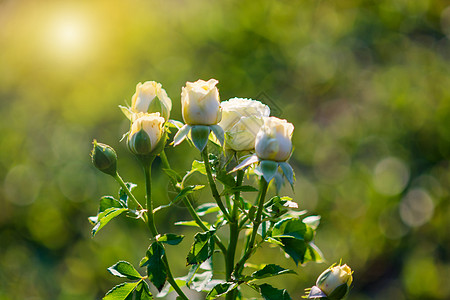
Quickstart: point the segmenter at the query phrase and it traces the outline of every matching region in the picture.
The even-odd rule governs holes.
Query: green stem
[[[116,171],[116,173],[113,177],[119,184],[128,196],[142,212],[144,209],[137,199],[135,197],[131,192],[119,174]],[[142,214],[141,219],[146,223],[148,223],[148,219],[146,214]]]
[[[231,282],[232,278],[232,274],[234,266],[235,256],[237,244],[239,237],[238,200],[240,202],[240,191],[236,191],[234,195],[234,200],[232,212],[231,217],[232,222],[230,222],[230,240],[227,252],[226,267],[226,280]],[[244,175],[244,171],[240,170],[237,172],[236,183],[236,188],[242,185]],[[226,300],[234,300],[236,297],[237,290],[234,290],[226,295]]]
[[[148,226],[154,238],[158,235],[158,232],[155,225],[153,210],[153,203],[151,193],[151,168],[154,157],[147,161],[143,160],[143,164],[145,176],[146,186],[147,210]],[[180,298],[187,300],[188,299],[176,282],[170,269],[169,263],[168,263],[166,251],[164,249],[165,253],[162,258],[168,276],[167,280],[178,294]]]
[[[168,277],[167,280],[178,294],[178,295],[181,299],[188,300],[189,300],[187,297],[178,285],[175,280],[172,273],[171,272],[167,258],[167,254],[164,254],[163,257],[163,262],[165,266],[167,273]]]
[[[237,279],[239,277],[243,269],[245,263],[250,257],[253,253],[255,248],[255,242],[257,234],[258,229],[261,223],[261,219],[266,193],[267,193],[268,185],[267,181],[261,176],[260,185],[260,191],[258,201],[258,208],[257,212],[253,226],[251,237],[247,248],[243,256],[236,266],[234,274]]]
[[[187,197],[183,197],[183,202],[191,216],[200,228],[204,231],[209,231],[208,227],[206,227],[200,217],[197,213],[192,205],[192,200],[191,195],[187,195]],[[164,151],[160,152],[160,157],[163,165],[165,169],[171,169],[171,167],[166,155]],[[217,245],[225,256],[227,251],[225,246],[223,244],[220,239],[217,235],[214,235],[215,241]],[[175,189],[179,192],[181,189],[177,186],[177,182],[172,178],[170,178]]]
[[[231,222],[231,218],[223,204],[219,193],[215,184],[214,180],[212,176],[211,167],[209,163],[208,153],[207,151],[207,147],[206,145],[204,149],[202,152],[202,157],[204,161],[206,171],[208,180],[213,197],[215,200],[218,206],[222,212],[225,218],[228,222]]]
[[[119,184],[132,201],[136,204],[137,207],[141,210],[143,209],[142,205],[139,203],[135,197],[128,188],[125,183],[121,177],[117,172],[113,177]]]
[[[153,160],[151,160],[149,164],[144,164],[144,168],[146,187],[147,216],[148,220],[148,226],[154,238],[158,235],[154,220],[153,207],[153,203],[151,195],[151,167]]]

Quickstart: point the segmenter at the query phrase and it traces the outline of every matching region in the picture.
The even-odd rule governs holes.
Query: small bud
[[[153,113],[151,114],[145,113],[136,114],[137,118],[133,122],[128,137],[127,144],[130,151],[136,155],[157,155],[161,150],[165,143],[164,118],[160,117],[160,113]]]
[[[151,151],[151,142],[150,138],[143,128],[141,128],[141,129],[132,135],[130,137],[128,141],[128,146],[130,150],[133,154],[140,155],[145,155],[150,153]]]
[[[92,162],[96,168],[103,172],[112,176],[116,175],[117,167],[117,155],[113,148],[108,145],[99,143],[94,139],[93,144],[94,146],[91,153]]]
[[[316,286],[325,294],[326,294],[328,299],[333,300],[339,300],[343,298],[347,293],[353,280],[352,273],[353,273],[350,267],[345,264],[342,265],[331,267],[323,272],[317,279]]]

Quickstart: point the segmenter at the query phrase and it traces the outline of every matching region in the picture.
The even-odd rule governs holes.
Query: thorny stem
[[[208,227],[206,226],[198,215],[193,206],[192,205],[192,200],[191,195],[187,195],[187,196],[182,198],[183,202],[191,216],[200,228],[204,231],[209,231]],[[160,152],[160,156],[163,166],[167,169],[171,169],[171,167],[166,155],[164,151]],[[217,245],[221,250],[224,255],[226,256],[227,250],[217,235],[214,235],[215,241]],[[177,182],[172,178],[170,178],[174,187],[179,192],[181,189],[177,186]]]
[[[202,157],[204,161],[206,171],[208,180],[212,194],[218,206],[222,212],[225,218],[228,222],[231,222],[231,218],[229,214],[223,204],[219,193],[215,184],[214,180],[212,176],[211,167],[209,161],[207,147],[206,145],[204,149],[202,152]]]
[[[158,232],[155,225],[153,210],[153,203],[151,195],[151,167],[154,157],[148,161],[142,160],[144,169],[146,184],[147,209],[148,226],[154,238],[158,235]],[[167,280],[178,294],[180,298],[188,300],[187,296],[183,292],[176,282],[170,269],[169,263],[168,263],[166,251],[162,258],[168,276]],[[163,249],[165,247],[162,245]]]
[[[116,173],[113,177],[119,184],[128,196],[135,204],[139,209],[139,210],[143,211],[144,209],[137,199],[135,197],[131,192],[129,188],[128,188],[123,180],[120,175],[116,172]],[[145,223],[148,223],[147,216],[146,214],[142,214],[141,218],[142,218]]]
[[[258,208],[257,213],[255,219],[253,223],[253,227],[251,237],[246,250],[243,256],[239,262],[238,262],[234,271],[234,275],[238,278],[241,273],[245,263],[250,257],[252,255],[255,248],[255,242],[257,234],[258,229],[261,223],[261,219],[264,202],[268,187],[268,184],[264,177],[261,177],[260,184],[260,191],[258,201]]]
[[[240,201],[240,191],[236,191],[234,195],[234,200],[232,212],[231,216],[230,229],[230,240],[228,248],[226,263],[226,281],[232,281],[232,275],[234,266],[234,262],[237,244],[239,236],[238,202]],[[244,170],[238,170],[236,178],[236,188],[242,185],[244,174]],[[235,300],[237,290],[233,290],[226,295],[226,300]]]

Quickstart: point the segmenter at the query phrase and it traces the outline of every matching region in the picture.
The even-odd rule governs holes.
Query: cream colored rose
[[[186,124],[191,125],[216,125],[221,119],[221,114],[219,94],[218,89],[215,87],[218,81],[214,79],[210,79],[209,81],[199,80],[195,82],[187,82],[185,87],[182,88],[181,98],[182,108],[182,115]]]
[[[239,98],[234,98],[227,101],[221,102],[222,112],[222,119],[219,124],[225,131],[227,147],[236,151],[253,150],[255,146],[255,138],[261,127],[264,124],[263,117],[267,117],[270,115],[270,111],[269,107],[256,100]]]
[[[263,160],[269,160],[283,162],[289,158],[292,150],[292,144],[291,140],[294,128],[292,124],[284,120],[274,117],[264,117],[264,124],[261,128],[256,137],[255,144],[255,152],[258,157]]]
[[[156,148],[162,137],[164,133],[164,127],[165,119],[161,117],[159,113],[140,113],[136,114],[136,118],[132,124],[128,140],[128,144],[131,151],[136,154],[147,154],[151,152]]]
[[[131,111],[134,113],[146,112],[150,113],[154,113],[159,112],[164,119],[168,120],[170,116],[170,112],[172,107],[172,103],[165,90],[163,89],[161,84],[154,81],[149,81],[142,83],[138,83],[136,87],[136,91],[132,98],[132,102]]]
[[[316,285],[319,289],[323,291],[327,296],[331,296],[334,291],[333,297],[335,295],[337,299],[341,298],[345,295],[353,280],[351,268],[345,264],[344,265],[332,267],[328,269],[321,274],[317,280]]]

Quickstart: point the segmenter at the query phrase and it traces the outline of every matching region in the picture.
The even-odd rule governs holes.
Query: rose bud
[[[224,129],[226,138],[226,147],[236,151],[249,151],[254,149],[256,136],[260,129],[264,123],[263,117],[267,117],[270,115],[270,111],[269,107],[256,100],[239,98],[234,98],[227,101],[221,102],[222,112],[222,119],[219,124]]]
[[[94,145],[92,150],[91,155],[92,162],[97,169],[107,174],[114,176],[117,170],[117,155],[113,148],[108,145],[99,143],[94,139],[93,144]]]
[[[161,84],[154,81],[145,81],[147,82],[137,84],[135,93],[132,97],[132,102],[131,111],[134,113],[154,113],[159,112],[164,119],[167,120],[169,119],[170,113],[172,107],[172,103],[165,90],[163,89]]]
[[[191,125],[216,125],[221,119],[221,114],[219,93],[217,88],[215,87],[218,81],[214,79],[210,79],[209,81],[199,80],[195,82],[187,82],[185,87],[182,88],[181,98],[182,108],[182,115],[186,124]]]
[[[345,264],[344,265],[331,267],[323,272],[317,279],[316,285],[322,292],[326,294],[328,299],[333,300],[338,300],[343,298],[347,293],[353,280],[352,273],[353,273],[350,267]]]
[[[255,144],[255,152],[258,157],[263,160],[269,160],[281,162],[285,161],[290,157],[292,149],[292,144],[291,140],[294,128],[293,125],[285,120],[279,119],[275,117],[264,117],[264,124],[261,128],[256,137]]]
[[[161,117],[159,113],[154,113],[150,114],[146,113],[141,113],[135,116],[137,117],[132,124],[128,139],[128,146],[131,152],[137,155],[145,155],[150,154],[156,150],[159,145],[162,138],[164,134],[164,125],[165,121],[163,117]]]

